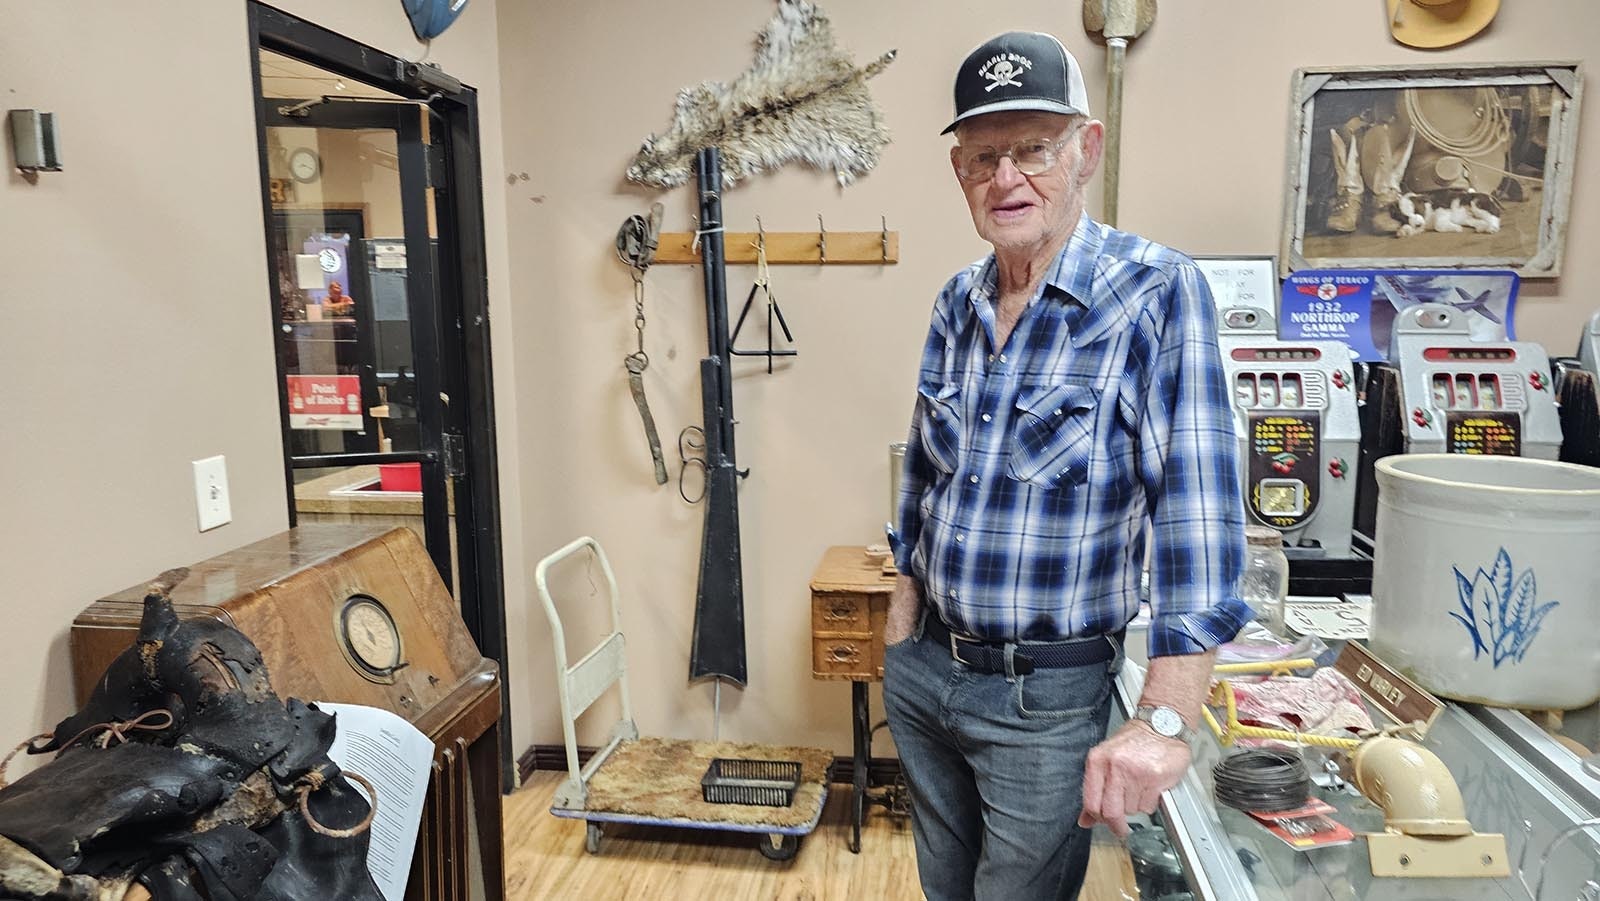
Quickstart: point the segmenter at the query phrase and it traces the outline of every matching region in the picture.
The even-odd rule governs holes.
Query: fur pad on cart
[[[866,80],[880,73],[897,55],[893,49],[860,69],[835,45],[828,17],[808,0],[778,0],[778,12],[758,37],[756,58],[752,67],[729,84],[709,81],[680,91],[670,129],[646,139],[625,174],[630,181],[660,188],[673,188],[690,180],[697,152],[713,145],[721,151],[724,186],[731,186],[751,176],[800,159],[819,169],[833,169],[840,186],[847,186],[877,165],[881,150],[890,140],[881,112],[867,90]]]
[[[112,901],[148,897],[161,901],[280,901],[316,898],[382,901],[366,867],[371,807],[363,795],[328,757],[335,718],[292,698],[286,704],[273,691],[259,650],[238,631],[211,620],[180,621],[167,594],[188,572],[174,569],[149,587],[137,642],[110,664],[84,708],[23,746],[31,754],[56,753],[53,760],[0,790],[0,897],[46,901]]]

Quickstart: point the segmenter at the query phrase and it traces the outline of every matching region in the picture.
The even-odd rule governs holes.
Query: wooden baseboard
[[[526,783],[534,771],[566,771],[567,765],[564,745],[537,744],[529,747],[517,760],[518,783]],[[892,784],[900,775],[900,764],[897,758],[880,758],[870,758],[868,769],[868,783],[875,786]],[[854,763],[851,757],[838,756],[834,759],[832,778],[833,783],[852,783],[854,774]],[[578,746],[579,766],[586,764],[598,748],[591,746]]]

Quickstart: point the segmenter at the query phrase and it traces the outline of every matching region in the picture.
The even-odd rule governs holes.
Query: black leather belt
[[[1071,668],[1108,663],[1113,660],[1125,637],[1125,629],[1111,635],[1051,642],[1018,644],[1013,654],[1013,669],[1017,675],[1026,675],[1038,668]],[[924,627],[925,634],[940,644],[948,647],[953,657],[976,671],[993,674],[1006,672],[1004,642],[985,641],[952,632],[935,613],[929,610]]]

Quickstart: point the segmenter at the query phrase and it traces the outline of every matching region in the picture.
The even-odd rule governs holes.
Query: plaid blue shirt
[[[1200,653],[1232,638],[1251,615],[1234,590],[1244,560],[1243,513],[1231,399],[1217,346],[1214,303],[1201,271],[1181,253],[1084,218],[1017,323],[1004,349],[993,350],[997,272],[992,255],[949,280],[936,301],[921,366],[918,393],[905,459],[895,551],[898,570],[920,579],[925,599],[953,630],[993,641],[1042,641],[1115,633],[1137,614],[1148,522],[1152,533],[1150,655]]]

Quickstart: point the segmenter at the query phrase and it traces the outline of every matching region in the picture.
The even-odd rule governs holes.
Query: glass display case
[[[1340,901],[1400,899],[1527,901],[1531,893],[1518,878],[1519,866],[1529,888],[1544,880],[1541,899],[1600,901],[1600,830],[1570,830],[1575,824],[1600,815],[1600,781],[1586,774],[1579,758],[1516,712],[1449,702],[1422,743],[1440,757],[1458,783],[1475,831],[1504,834],[1512,874],[1506,878],[1381,878],[1372,876],[1365,833],[1384,831],[1384,812],[1349,787],[1319,787],[1314,794],[1336,808],[1332,817],[1358,834],[1353,844],[1302,851],[1291,848],[1245,814],[1214,802],[1212,768],[1228,751],[1203,727],[1194,741],[1194,765],[1177,787],[1163,795],[1158,814],[1139,820],[1127,846],[1144,901]],[[1128,660],[1118,676],[1113,728],[1135,704],[1144,684],[1145,632],[1128,631]],[[1541,869],[1541,857],[1549,850],[1548,863]],[[1563,830],[1569,833],[1550,849]]]

